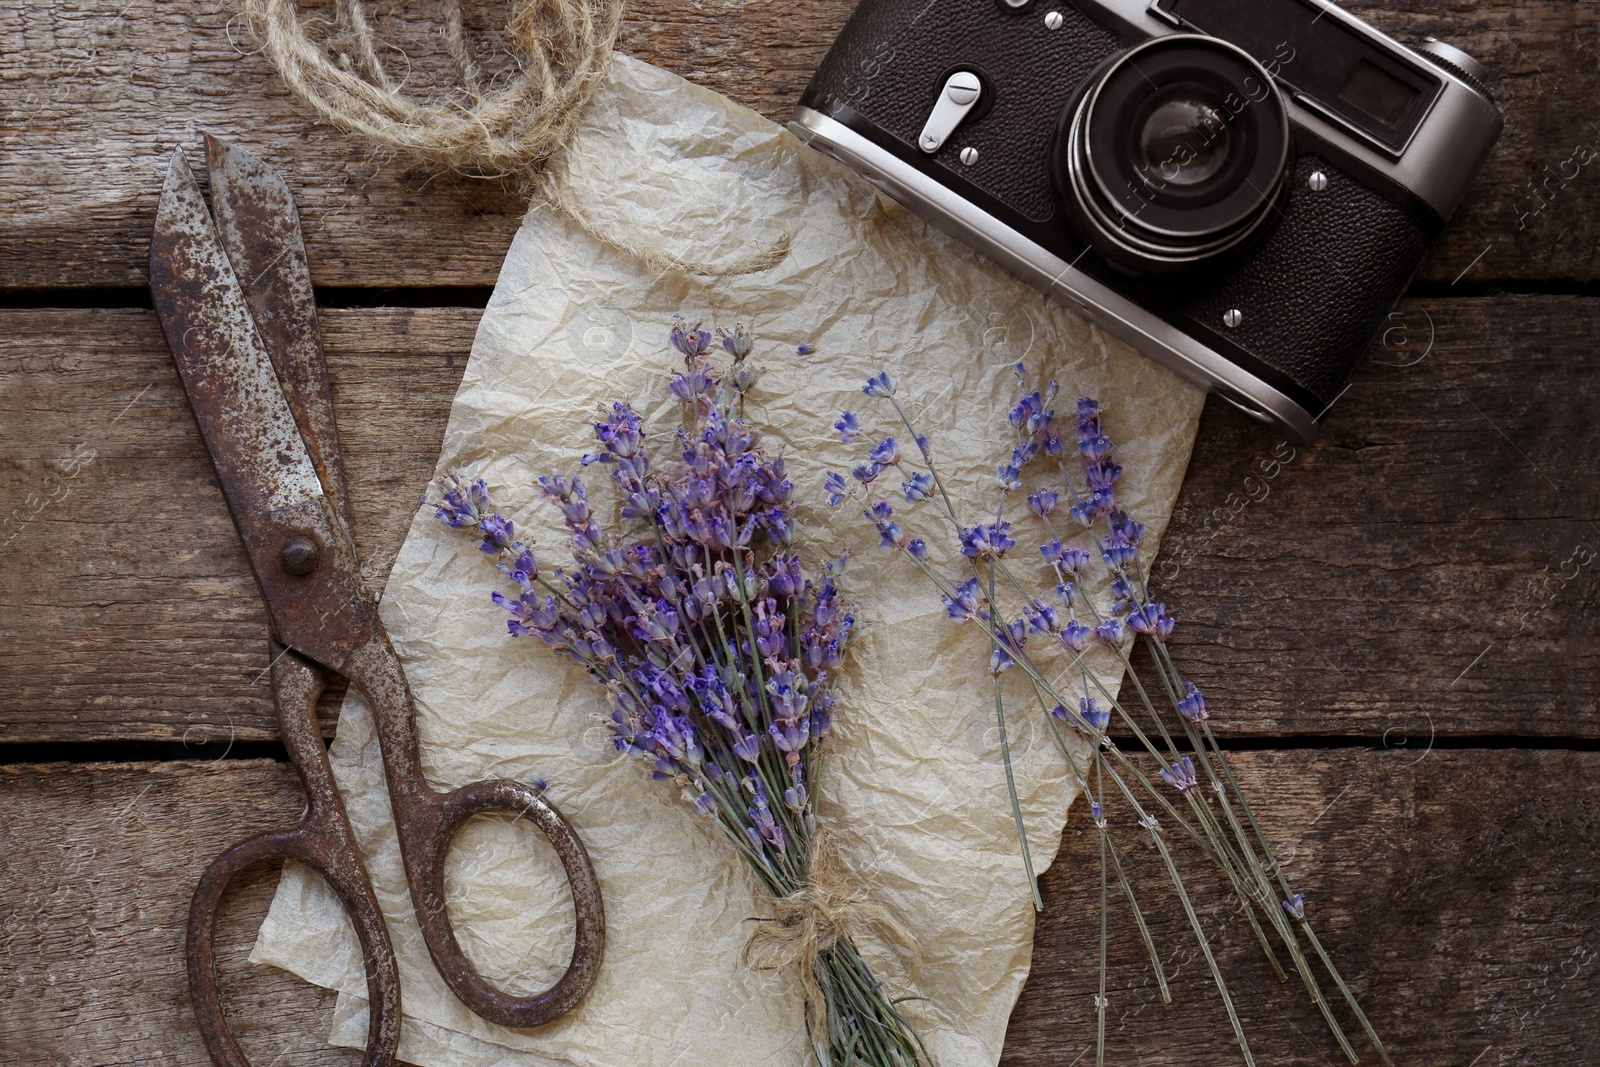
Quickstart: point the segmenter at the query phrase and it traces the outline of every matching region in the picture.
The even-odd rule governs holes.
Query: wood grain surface
[[[1409,754],[1335,750],[1239,754],[1234,765],[1271,827],[1275,848],[1308,901],[1314,922],[1399,1064],[1583,1063],[1600,1036],[1600,945],[1595,941],[1600,754],[1537,751]],[[38,841],[29,864],[0,864],[0,898],[8,902],[0,944],[0,1023],[9,1062],[81,1067],[112,1063],[204,1064],[206,1056],[191,1023],[182,959],[183,923],[192,884],[217,852],[242,835],[285,825],[299,812],[300,794],[289,767],[263,760],[0,767],[0,817],[21,839]],[[1107,1062],[1176,1065],[1237,1063],[1233,1038],[1196,946],[1149,847],[1124,834],[1125,863],[1145,902],[1175,1002],[1162,1006],[1144,950],[1126,931],[1126,914],[1113,912]],[[1047,908],[1037,927],[1034,973],[1014,1014],[1004,1065],[1026,1067],[1076,1063],[1093,1032],[1091,999],[1096,980],[1098,837],[1080,812],[1068,823],[1061,860],[1044,878]],[[244,1045],[257,1064],[355,1063],[358,1057],[324,1048],[333,997],[244,959],[276,878],[264,868],[234,890],[223,921],[226,1004]],[[1199,878],[1189,879],[1198,912],[1262,1064],[1297,1067],[1343,1062],[1302,990],[1277,983],[1246,927]],[[1569,803],[1538,799],[1555,790]]]
[[[0,523],[10,560],[0,577],[0,670],[10,680],[0,697],[0,738],[11,741],[126,740],[199,744],[275,737],[268,684],[265,611],[153,312],[137,309],[0,311],[0,396],[10,417],[0,424],[4,498],[15,503]],[[473,308],[403,309],[327,310],[321,321],[364,574],[380,587],[433,470],[448,413],[482,311]],[[336,715],[337,694],[329,694],[323,706]]]
[[[1600,737],[1600,616],[1600,541],[1592,524],[1600,499],[1590,407],[1578,400],[1600,372],[1600,342],[1589,298],[1532,296],[1407,302],[1386,348],[1381,343],[1315,444],[1298,450],[1217,404],[1209,406],[1156,582],[1181,620],[1175,655],[1218,705],[1230,738],[1329,734],[1381,746],[1477,735]],[[7,411],[29,414],[0,423],[0,446],[10,564],[0,574],[0,671],[13,681],[0,690],[0,741],[254,741],[272,738],[264,612],[152,312],[116,309],[0,311],[0,392]],[[385,576],[428,479],[479,312],[471,308],[326,310],[322,321],[366,573]]]
[[[78,0],[66,7],[31,1],[0,9],[0,207],[7,215],[8,238],[0,255],[0,288],[144,286],[145,258],[161,176],[173,146],[196,147],[202,130],[226,136],[276,162],[297,192],[317,283],[340,286],[489,286],[522,212],[522,201],[505,185],[435,175],[367,149],[322,124],[291,98],[238,20],[231,0]],[[1592,282],[1600,278],[1600,160],[1580,166],[1582,146],[1600,153],[1600,120],[1593,109],[1570,104],[1600,98],[1600,41],[1591,0],[1476,0],[1443,6],[1419,0],[1349,6],[1402,41],[1437,36],[1469,51],[1490,69],[1508,123],[1500,144],[1421,277],[1439,285],[1558,279]],[[853,5],[852,0],[782,3],[769,0],[640,0],[632,4],[622,47],[783,121]],[[383,4],[380,32],[426,58],[429,4]],[[422,60],[407,68],[410,82],[426,84],[431,67]],[[498,8],[472,5],[477,21],[490,24]]]
[[[1218,725],[1345,972],[1405,1067],[1487,1067],[1592,1061],[1600,1033],[1596,915],[1600,738],[1600,427],[1593,416],[1600,359],[1600,163],[1574,163],[1600,148],[1600,4],[1592,0],[1398,0],[1348,6],[1406,42],[1435,34],[1476,54],[1492,72],[1508,126],[1494,155],[1316,445],[1295,449],[1222,405],[1209,404],[1155,582],[1180,620],[1174,654],[1218,710]],[[366,576],[381,586],[430,470],[479,315],[525,203],[509,184],[438,175],[336,133],[290,97],[235,17],[234,0],[23,0],[0,9],[0,752],[0,1058],[12,1063],[204,1063],[182,976],[182,920],[196,875],[232,839],[292,820],[303,800],[277,755],[265,686],[265,616],[145,294],[145,258],[160,176],[172,149],[212,130],[261,152],[286,174],[303,210]],[[848,13],[852,0],[640,0],[630,5],[622,46],[781,121]],[[1008,1035],[1007,1067],[1090,1064],[1098,840],[1076,816],[1046,887],[1032,974]],[[1141,845],[1128,846],[1178,1002],[1162,1008],[1138,944],[1113,938],[1109,1064],[1231,1064],[1239,1055],[1180,915]],[[358,1055],[325,1047],[332,996],[243,960],[274,883],[264,871],[235,892],[226,921],[225,984],[233,1020],[256,1064],[358,1063]],[[1216,896],[1196,899],[1264,1066],[1343,1063],[1303,994],[1277,984]],[[438,35],[424,0],[376,5],[380,33],[416,58],[405,84],[425,88],[438,76]],[[467,9],[480,57],[493,68],[502,0]]]

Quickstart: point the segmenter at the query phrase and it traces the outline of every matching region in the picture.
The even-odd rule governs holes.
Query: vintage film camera
[[[862,0],[806,89],[789,128],[810,145],[848,164],[897,200],[1069,304],[1178,373],[1303,442],[1312,438],[1499,136],[1502,125],[1481,66],[1463,51],[1431,38],[1411,49],[1322,0]]]

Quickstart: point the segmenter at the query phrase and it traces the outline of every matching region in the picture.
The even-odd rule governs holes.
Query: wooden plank
[[[1174,656],[1224,710],[1224,729],[1232,734],[1331,733],[1414,750],[1432,738],[1473,733],[1586,737],[1600,736],[1600,580],[1600,495],[1595,465],[1600,436],[1586,395],[1600,362],[1595,302],[1575,298],[1504,297],[1492,300],[1407,302],[1394,319],[1388,348],[1377,348],[1314,446],[1297,450],[1220,403],[1209,403],[1157,575],[1157,589],[1181,619]]]
[[[0,676],[5,679],[0,740],[126,740],[218,741],[275,738],[267,685],[266,615],[153,312],[122,310],[7,312],[0,347],[0,494],[13,508],[0,522],[8,563],[0,572]],[[321,319],[364,573],[380,586],[436,462],[445,421],[481,313],[476,308],[329,310]],[[337,713],[336,692],[324,698],[324,712]]]
[[[1591,811],[1596,753],[1541,751],[1435,751],[1421,758],[1403,753],[1335,750],[1240,754],[1234,761],[1315,928],[1398,1064],[1479,1067],[1586,1061],[1600,1033],[1600,953],[1593,918],[1600,877],[1593,850],[1600,830]],[[1111,945],[1106,1063],[1232,1064],[1242,1062],[1209,972],[1151,847],[1132,848],[1133,876],[1175,996],[1172,1006],[1162,1006],[1144,949],[1136,937],[1118,936]],[[1035,971],[1012,1018],[1006,1067],[1094,1062],[1092,997],[1098,980],[1098,834],[1081,814],[1066,830],[1065,868],[1049,872],[1045,907],[1035,936]],[[1298,981],[1280,986],[1246,925],[1219,894],[1200,888],[1195,907],[1226,976],[1259,1064],[1292,1067],[1346,1063]],[[1128,926],[1126,909],[1114,900],[1113,930]],[[1363,1064],[1378,1060],[1352,1032]]]
[[[0,867],[0,899],[7,901],[0,951],[5,992],[0,997],[0,1040],[9,1062],[79,1067],[158,1061],[172,1066],[210,1064],[195,1023],[184,967],[184,938],[190,894],[206,864],[246,834],[292,825],[304,803],[290,767],[261,760],[218,763],[19,765],[0,767],[0,809],[9,828],[7,855]],[[276,887],[277,872],[263,867],[246,872],[230,893],[219,923],[219,968],[229,1020],[252,1063],[284,1066],[360,1061],[357,1054],[331,1053],[325,1044],[335,995],[245,959]]]
[[[290,95],[239,24],[233,0],[80,0],[68,7],[32,2],[0,10],[0,84],[4,84],[0,203],[8,237],[0,249],[0,288],[144,286],[146,253],[161,173],[173,145],[197,147],[201,130],[232,138],[272,159],[297,191],[316,280],[324,286],[491,285],[525,203],[505,184],[435,176],[326,127]],[[1488,0],[1442,9],[1424,0],[1351,4],[1352,10],[1405,41],[1434,35],[1466,48],[1490,68],[1509,124],[1502,143],[1421,277],[1434,283],[1600,279],[1600,163],[1586,162],[1600,147],[1600,129],[1575,101],[1600,99],[1600,72],[1594,61],[1600,22],[1593,5],[1559,0]],[[795,4],[760,0],[639,0],[631,4],[621,46],[782,121],[853,6],[851,0]],[[388,4],[379,29],[419,58],[408,69],[412,82],[426,85],[439,45],[425,14],[432,4]],[[470,13],[482,27],[499,25],[503,7],[472,5]]]
[[[1595,300],[1563,296],[1413,302],[1403,312],[1410,348],[1395,334],[1358,378],[1317,445],[1290,453],[1276,437],[1218,404],[1209,406],[1155,585],[1182,620],[1174,640],[1178,662],[1209,694],[1229,737],[1333,734],[1415,751],[1437,733],[1600,737],[1600,632],[1595,458],[1600,437],[1583,398],[1600,367]],[[0,741],[268,739],[274,736],[265,686],[264,614],[152,314],[125,310],[0,312],[0,494],[14,502],[67,494],[21,523],[1,515],[8,565],[0,571]],[[361,542],[371,578],[384,577],[431,470],[478,312],[469,309],[332,309],[323,320]]]
[[[1600,754],[1544,751],[1436,751],[1419,761],[1405,753],[1335,750],[1239,754],[1234,760],[1325,940],[1400,1064],[1489,1067],[1531,1062],[1582,1063],[1600,1035],[1600,1005],[1593,910],[1600,883],[1600,829],[1592,814],[1600,800]],[[289,768],[265,761],[118,765],[33,765],[0,767],[0,810],[15,843],[0,870],[0,898],[8,902],[0,953],[0,1034],[17,1060],[73,1067],[128,1061],[128,1049],[159,1049],[172,1067],[206,1062],[193,1028],[182,971],[182,927],[189,894],[202,867],[233,838],[292,819],[300,801]],[[1237,1064],[1229,1030],[1182,918],[1147,849],[1124,834],[1125,852],[1173,982],[1175,1004],[1159,1005],[1139,946],[1119,934],[1111,946],[1109,1063]],[[1005,1064],[1014,1067],[1094,1061],[1079,1055],[1090,1035],[1098,924],[1098,839],[1080,811],[1069,824],[1062,861],[1044,878],[1048,910],[1039,918],[1033,975],[1013,1017]],[[231,1016],[258,1062],[309,1062],[326,1032],[329,999],[241,960],[271,890],[269,875],[240,892],[227,921]],[[1190,877],[1198,911],[1226,972],[1260,1063],[1291,1066],[1340,1062],[1315,1012],[1293,988],[1276,986],[1248,932],[1229,922],[1202,877]]]

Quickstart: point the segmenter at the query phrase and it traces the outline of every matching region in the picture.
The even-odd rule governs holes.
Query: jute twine
[[[421,100],[404,92],[385,67],[362,0],[336,0],[342,49],[312,39],[295,0],[243,0],[243,10],[265,53],[277,67],[288,86],[331,124],[421,157],[457,173],[475,177],[520,176],[544,165],[565,143],[583,108],[604,76],[621,23],[623,0],[513,0],[505,36],[517,54],[519,71],[498,85],[487,85],[465,39],[460,2],[441,2],[445,42],[458,71],[461,93]]]
[[[915,935],[888,907],[861,897],[837,853],[826,830],[819,828],[809,843],[807,856],[808,880],[798,891],[772,901],[773,918],[753,920],[759,924],[742,951],[745,964],[761,971],[798,967],[807,1001],[812,1041],[825,1044],[827,1040],[826,998],[817,975],[822,955],[840,942],[854,939],[870,930],[889,943],[907,949],[914,957],[920,954]]]
[[[312,34],[311,27],[327,20],[302,17],[296,0],[242,0],[242,9],[264,54],[274,63],[289,88],[331,124],[454,173],[475,178],[514,178],[530,194],[565,213],[592,237],[642,259],[652,272],[672,271],[714,277],[760,272],[785,259],[793,237],[785,234],[770,247],[745,251],[726,262],[710,264],[690,260],[642,233],[605,232],[559,179],[555,162],[606,73],[621,22],[624,0],[513,0],[505,34],[519,65],[512,77],[487,82],[467,43],[459,0],[440,0],[444,40],[461,83],[452,90],[423,100],[406,93],[380,59],[380,51],[395,52],[376,39],[362,0],[336,0],[336,35]]]

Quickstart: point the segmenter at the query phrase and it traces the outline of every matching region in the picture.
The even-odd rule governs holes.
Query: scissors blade
[[[351,631],[371,616],[371,605],[361,592],[349,535],[332,511],[310,453],[189,166],[179,149],[170,163],[156,217],[149,268],[153,301],[196,419],[269,610],[274,630],[282,643],[335,670],[343,671],[351,650]]]
[[[293,195],[275,170],[253,154],[209,134],[205,138],[211,197],[217,231],[327,494],[333,499],[338,516],[349,526],[350,512],[308,261]]]

